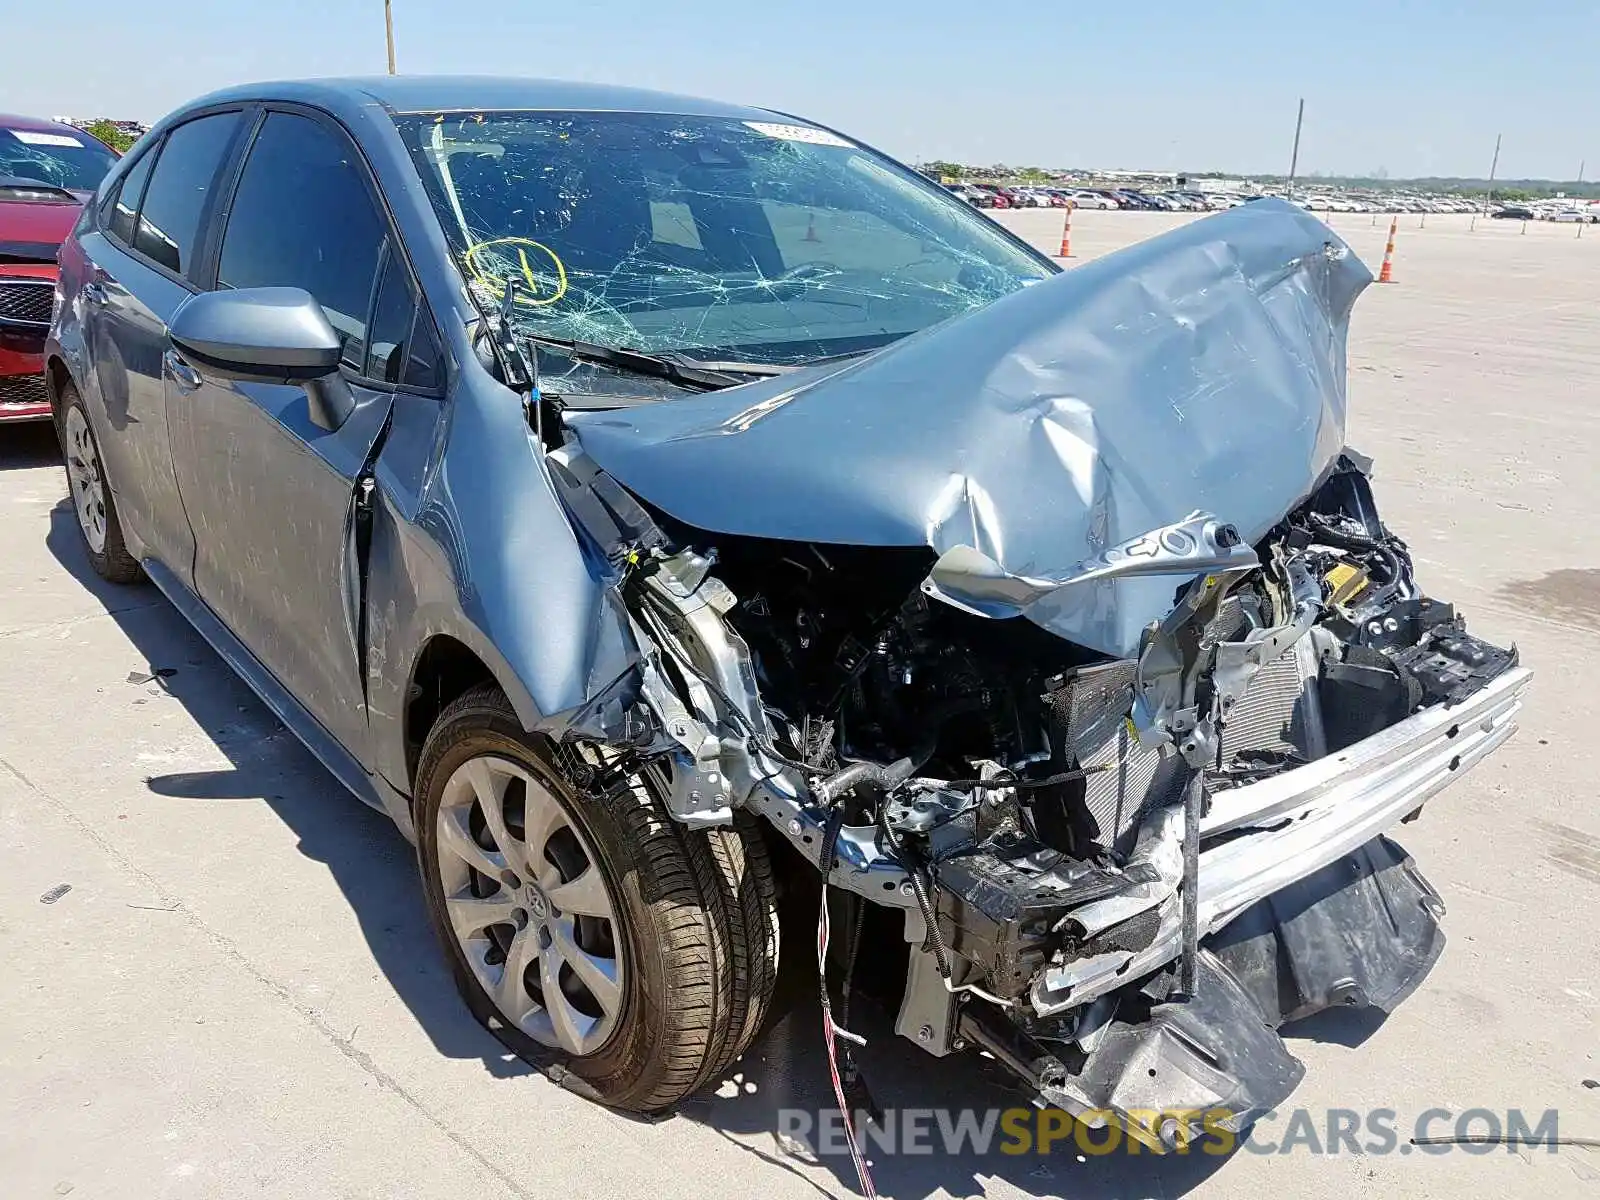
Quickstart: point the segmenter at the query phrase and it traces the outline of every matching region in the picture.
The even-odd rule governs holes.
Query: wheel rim
[[[436,821],[437,863],[449,925],[469,966],[505,1020],[540,1043],[580,1057],[595,1052],[609,1037],[621,1012],[624,966],[615,903],[587,840],[548,788],[524,768],[507,759],[487,756],[467,760],[446,782]]]
[[[80,529],[91,550],[96,553],[102,553],[106,544],[107,521],[103,481],[96,446],[81,408],[74,404],[66,413],[66,461],[70,489]]]

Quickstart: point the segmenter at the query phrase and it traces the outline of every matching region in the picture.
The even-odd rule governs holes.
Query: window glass
[[[88,134],[65,130],[8,129],[0,116],[0,177],[41,183],[53,187],[82,192],[94,191],[118,159],[104,144]]]
[[[360,370],[366,341],[366,324],[385,228],[349,142],[318,122],[296,114],[270,113],[249,152],[233,202],[222,245],[217,283],[226,287],[296,286],[307,291],[319,302],[345,344],[344,362]]]
[[[426,304],[418,304],[409,344],[405,369],[400,382],[404,385],[433,392],[443,390],[445,384],[444,363],[431,316]]]
[[[132,244],[134,236],[134,223],[140,201],[156,157],[154,152],[144,153],[121,180],[111,204],[108,231],[115,238],[125,244]]]
[[[383,277],[374,304],[364,373],[366,377],[398,385],[403,374],[406,341],[409,336],[415,310],[415,304],[406,268],[392,256],[386,256]]]
[[[544,111],[404,114],[394,117],[468,283],[482,302],[498,303],[510,278],[518,281],[512,314],[519,327],[550,336],[706,359],[788,364],[874,348],[984,305],[1052,274],[1056,269],[948,192],[889,160],[816,126],[696,115]]]
[[[202,117],[176,127],[167,136],[145,192],[133,244],[135,249],[176,273],[183,274],[193,269],[193,258],[200,243],[201,221],[222,161],[242,114],[231,112]]]
[[[699,251],[704,249],[690,205],[680,200],[665,200],[651,199],[649,203],[650,208],[652,241],[660,243],[668,243]]]

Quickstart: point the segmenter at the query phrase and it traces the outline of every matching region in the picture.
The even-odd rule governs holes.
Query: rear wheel
[[[636,775],[601,791],[576,787],[570,776],[594,774],[606,766],[599,750],[554,745],[525,731],[499,689],[483,687],[465,695],[443,711],[422,752],[417,781],[418,844],[428,908],[462,994],[472,1012],[513,1051],[537,1063],[560,1062],[607,1104],[644,1113],[666,1109],[713,1079],[748,1046],[770,1003],[777,953],[777,928],[771,871],[760,837],[737,828],[692,832],[668,818],[656,780]]]
[[[58,428],[70,495],[78,525],[91,566],[101,577],[116,583],[131,583],[141,578],[142,569],[126,548],[114,499],[105,478],[98,446],[81,398],[72,382],[62,384],[58,410],[60,415]]]

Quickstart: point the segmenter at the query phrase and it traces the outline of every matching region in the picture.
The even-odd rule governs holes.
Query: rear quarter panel
[[[51,339],[51,352],[59,356],[77,387],[94,426],[108,484],[116,498],[123,531],[134,554],[153,553],[187,583],[193,566],[184,549],[190,545],[187,524],[172,467],[161,356],[166,348],[166,320],[190,292],[127,253],[100,233],[79,228],[62,249],[62,296]],[[103,282],[108,298],[104,306],[90,307],[83,297],[83,285],[93,279]]]

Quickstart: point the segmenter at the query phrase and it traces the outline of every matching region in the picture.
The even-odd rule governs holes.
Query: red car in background
[[[117,159],[116,153],[98,139],[74,127],[50,121],[0,114],[0,422],[46,419],[52,416],[43,378],[43,347],[51,320],[59,249],[83,207]]]

